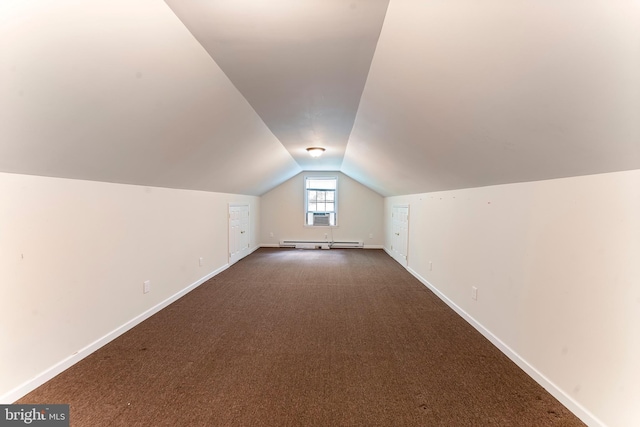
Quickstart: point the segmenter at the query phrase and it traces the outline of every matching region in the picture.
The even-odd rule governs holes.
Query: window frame
[[[337,175],[315,175],[311,174],[304,176],[303,185],[303,190],[304,194],[303,201],[303,223],[305,227],[338,227],[338,188],[339,184]],[[334,192],[334,198],[333,202],[334,206],[334,211],[328,211],[308,210],[309,204],[309,191],[313,191],[315,190],[307,188],[309,180],[320,180],[335,181],[335,189],[326,189]],[[334,224],[324,225],[316,225],[308,223],[308,217],[309,213],[315,213],[313,212],[321,213],[319,212],[333,213],[334,217]]]

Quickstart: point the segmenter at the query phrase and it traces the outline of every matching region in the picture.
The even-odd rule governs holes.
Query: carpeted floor
[[[510,426],[580,426],[585,425],[384,252],[377,250],[296,250],[260,249],[15,403],[70,403],[72,426]]]

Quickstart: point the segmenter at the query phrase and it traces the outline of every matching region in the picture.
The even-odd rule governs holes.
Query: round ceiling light
[[[316,158],[321,156],[325,150],[325,148],[319,147],[310,147],[306,149],[307,151],[311,156],[312,157]]]

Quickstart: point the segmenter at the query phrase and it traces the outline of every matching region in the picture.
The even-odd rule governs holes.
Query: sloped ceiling
[[[529,0],[507,1],[401,1],[391,0],[342,168],[345,173],[385,195],[415,193],[590,174],[640,168],[640,2],[615,0],[537,1]]]
[[[107,0],[80,2],[69,0],[19,0],[0,3],[0,171],[144,185],[259,195],[302,170],[223,72],[164,2],[156,0]]]
[[[347,144],[384,18],[388,0],[278,0],[274,1],[244,0],[166,0],[167,3],[226,74],[300,166],[306,170],[340,170]],[[312,146],[321,146],[327,149],[321,161],[312,160],[305,149]]]
[[[150,0],[124,1],[18,0],[0,2],[0,171],[157,186],[260,195],[303,170],[340,170],[383,195],[407,194],[640,168],[640,2],[633,0],[600,0],[551,2],[521,1],[302,0]],[[313,144],[328,148],[324,156],[312,161],[303,150]]]

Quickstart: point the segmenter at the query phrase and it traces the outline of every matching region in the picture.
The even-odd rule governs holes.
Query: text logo
[[[34,405],[15,404],[13,405],[0,405],[0,427],[13,427],[22,426],[45,427],[69,427],[69,404]]]

